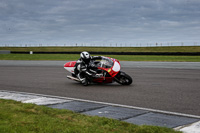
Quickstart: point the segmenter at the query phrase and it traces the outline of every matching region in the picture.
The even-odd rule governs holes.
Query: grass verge
[[[200,56],[163,56],[145,55],[103,55],[110,57],[115,58],[121,61],[156,61],[181,62],[200,62]],[[33,55],[27,54],[0,54],[0,60],[76,60],[81,57],[80,56],[79,54],[31,54]]]
[[[0,47],[0,50],[5,50],[16,51],[27,52],[31,51],[40,52],[79,52],[83,51],[94,52],[200,52],[200,46],[171,46],[169,47]]]
[[[32,104],[23,104],[20,102],[9,100],[4,100],[0,99],[0,129],[1,133],[24,133],[29,132],[36,133],[34,132],[41,133],[66,133],[71,132],[69,133],[82,132],[98,132],[102,133],[109,132],[129,133],[127,132],[136,133],[180,133],[168,128],[163,127],[149,126],[139,126],[120,121],[112,119],[105,118],[94,116],[88,116],[72,112],[73,111],[53,109],[43,106],[39,106]]]

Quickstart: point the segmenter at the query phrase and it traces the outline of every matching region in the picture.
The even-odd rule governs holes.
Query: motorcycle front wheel
[[[132,78],[127,74],[123,72],[121,72],[120,75],[119,74],[116,78],[115,76],[115,81],[120,84],[125,85],[130,85],[132,82]]]

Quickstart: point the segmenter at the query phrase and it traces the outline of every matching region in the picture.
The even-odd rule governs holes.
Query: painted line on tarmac
[[[88,100],[75,98],[65,97],[58,96],[48,95],[34,93],[20,92],[16,91],[0,90],[0,92],[4,92],[15,93],[21,94],[32,95],[45,97],[58,98],[60,99],[71,100],[85,102],[93,103],[102,104],[113,106],[115,106],[127,108],[136,109],[148,111],[157,113],[161,113],[165,114],[174,115],[186,117],[195,118],[200,119],[200,116],[188,114],[173,112],[160,110],[147,108],[133,106],[125,105],[111,103],[103,102]]]

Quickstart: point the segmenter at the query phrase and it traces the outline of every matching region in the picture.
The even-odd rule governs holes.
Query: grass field
[[[200,46],[175,46],[171,47],[0,47],[0,50],[20,51],[27,52],[31,51],[40,52],[79,52],[83,51],[94,52],[200,52]]]
[[[177,62],[200,62],[200,56],[162,56],[144,55],[103,55],[110,57],[115,58],[121,61],[160,61]],[[33,55],[27,54],[0,54],[0,60],[76,60],[81,57],[80,56],[79,54],[31,54]]]
[[[27,52],[31,51],[40,52],[79,52],[83,51],[96,52],[200,52],[200,46],[180,46],[174,47],[176,46],[172,47],[0,47],[0,50],[7,50],[16,51]],[[103,55],[110,57],[115,58],[121,61],[158,61],[179,62],[200,62],[200,56],[166,56],[156,55],[158,56],[150,55]],[[26,54],[0,54],[0,60],[76,60],[79,58],[79,54],[32,54],[34,55]]]
[[[96,133],[94,132],[103,133],[113,132],[118,133],[180,133],[168,128],[152,126],[139,126],[120,121],[117,120],[100,117],[95,116],[95,117],[83,115],[66,110],[62,110],[54,109],[42,106],[38,106],[33,104],[23,104],[20,102],[9,100],[4,100],[0,99],[0,132],[3,133],[29,133],[27,132],[34,133],[82,133],[80,132],[89,133]]]

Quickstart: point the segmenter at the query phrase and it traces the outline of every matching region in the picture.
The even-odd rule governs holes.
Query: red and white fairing
[[[108,72],[108,75],[109,73],[110,77],[103,77],[103,76],[93,80],[96,82],[112,82],[114,77],[118,74],[121,68],[119,61],[115,59],[108,57],[104,57],[100,62],[101,65],[97,68],[100,70],[102,70]],[[70,62],[66,62],[68,63],[64,64],[64,68],[71,73],[74,74],[74,72],[76,61],[72,61]],[[108,65],[111,67],[106,67]]]
[[[74,73],[74,72],[76,61],[72,61],[70,62],[66,62],[68,63],[64,64],[64,68],[71,73],[75,74]]]

